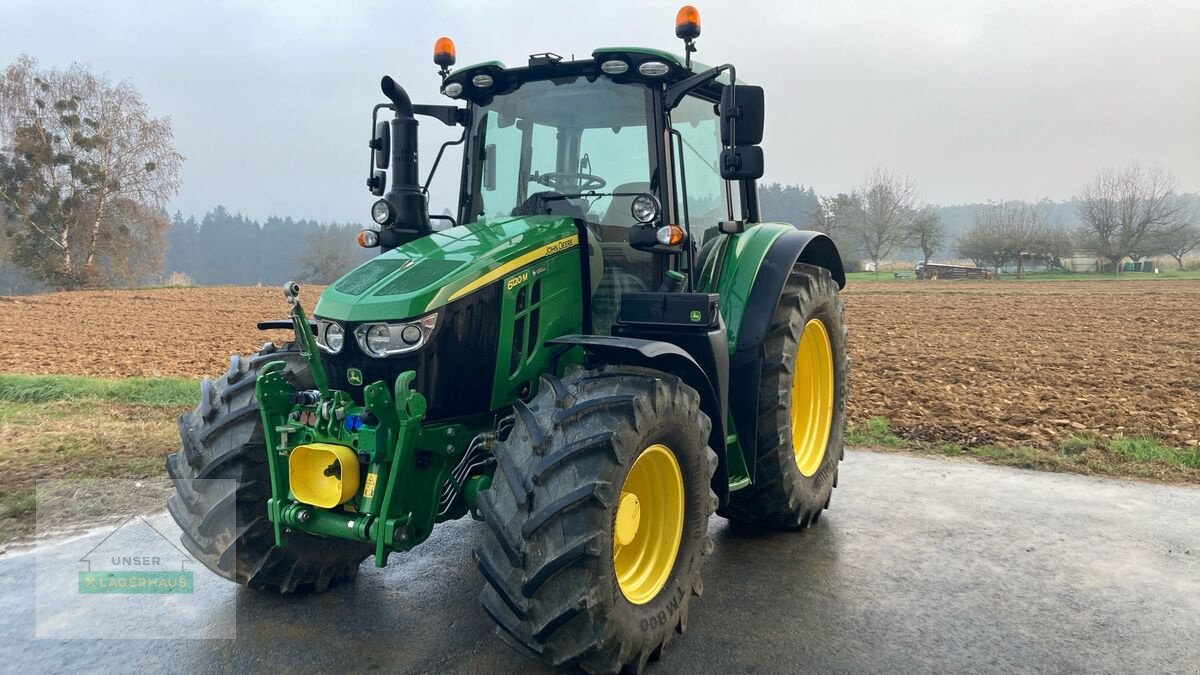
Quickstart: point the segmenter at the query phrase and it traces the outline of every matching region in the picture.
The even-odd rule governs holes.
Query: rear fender
[[[729,411],[741,445],[749,456],[758,447],[757,436],[758,396],[763,355],[761,347],[787,279],[796,263],[812,264],[827,269],[840,288],[844,288],[846,280],[843,264],[834,242],[824,233],[800,230],[788,224],[769,223],[752,226],[744,233],[726,236],[726,240],[705,262],[700,279],[700,290],[720,293],[722,314],[729,336],[730,358]],[[750,461],[751,479],[754,464]]]
[[[843,265],[835,244],[827,235],[819,232],[792,229],[784,232],[770,244],[761,259],[748,294],[737,294],[746,298],[735,342],[731,339],[731,344],[736,344],[735,352],[756,348],[761,343],[770,327],[770,322],[780,295],[793,268],[796,263],[806,263],[827,269],[840,288],[844,288],[846,281]]]

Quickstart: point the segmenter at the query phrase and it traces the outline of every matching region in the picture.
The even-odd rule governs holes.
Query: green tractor
[[[701,562],[712,549],[710,516],[768,528],[801,529],[815,523],[828,505],[842,455],[848,361],[840,290],[846,275],[831,239],[784,223],[760,223],[756,181],[762,174],[763,89],[738,83],[733,65],[706,68],[690,61],[700,20],[687,6],[676,21],[684,57],[646,48],[604,48],[579,61],[537,53],[521,68],[493,61],[455,70],[453,44],[443,37],[434,49],[449,105],[417,105],[387,76],[374,130],[369,188],[379,198],[371,210],[379,229],[360,232],[359,242],[381,252],[325,289],[309,317],[301,307],[297,284],[284,288],[291,316],[259,327],[294,329],[295,341],[233,359],[224,376],[201,384],[199,407],[179,419],[182,448],[165,462],[177,490],[168,502],[188,550],[217,574],[255,589],[321,591],[354,577],[365,557],[378,565],[428,539],[438,523],[469,515],[484,524],[475,555],[484,583],[480,602],[510,645],[551,663],[598,673],[641,668],[686,627],[691,596],[702,593]],[[417,167],[417,116],[462,128],[463,161],[457,217],[430,215]]]

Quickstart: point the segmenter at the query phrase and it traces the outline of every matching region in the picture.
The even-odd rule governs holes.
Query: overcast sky
[[[1000,199],[1069,198],[1104,165],[1159,164],[1175,173],[1185,191],[1200,191],[1200,1],[1052,0],[754,1],[698,1],[703,27],[697,58],[706,63],[734,62],[742,79],[767,88],[766,180],[812,185],[822,194],[852,189],[868,167],[879,164],[913,176],[925,201],[947,204]],[[258,219],[273,214],[362,223],[373,200],[365,188],[370,107],[379,100],[379,76],[391,73],[418,102],[443,102],[430,55],[433,41],[445,33],[457,42],[460,65],[493,59],[520,66],[529,53],[548,51],[583,57],[599,46],[636,45],[678,50],[672,22],[679,3],[636,0],[580,2],[442,0],[438,2],[277,1],[229,2],[0,0],[0,62],[26,52],[46,66],[63,67],[76,60],[136,86],[156,114],[173,118],[177,146],[186,157],[183,189],[172,207],[198,216],[219,203]],[[427,119],[421,123],[424,167],[451,130]],[[456,177],[436,186],[433,200],[438,210],[455,199]]]

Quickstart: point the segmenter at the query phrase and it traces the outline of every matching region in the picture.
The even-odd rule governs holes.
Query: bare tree
[[[988,266],[996,272],[1011,260],[1012,247],[1007,238],[1007,231],[1006,221],[1000,204],[990,204],[976,210],[974,225],[959,236],[956,248],[959,255],[971,259],[977,267]]]
[[[945,237],[945,227],[938,215],[927,207],[916,213],[908,227],[907,238],[908,243],[922,252],[924,265],[928,265],[930,258],[942,247]]]
[[[1046,225],[1046,227],[1041,245],[1041,255],[1047,266],[1061,268],[1063,267],[1062,259],[1071,256],[1075,248],[1075,241],[1070,230],[1060,224]]]
[[[809,221],[812,228],[828,235],[835,243],[844,256],[849,254],[855,244],[849,239],[855,215],[862,206],[855,194],[840,193],[835,196],[829,197],[818,197],[818,201],[809,214]]]
[[[357,230],[351,225],[321,224],[305,236],[306,248],[300,259],[301,271],[301,279],[312,283],[325,284],[331,283],[359,263],[362,259],[356,255],[357,247],[354,243]]]
[[[162,237],[169,223],[163,206],[178,190],[182,157],[173,146],[170,119],[151,117],[144,101],[129,82],[113,83],[77,64],[66,70],[39,70],[36,60],[23,55],[6,69],[0,82],[0,198],[11,212],[12,260],[37,278],[57,288],[72,289],[137,276],[160,253]]]
[[[1179,271],[1184,269],[1184,258],[1191,252],[1200,248],[1200,227],[1193,223],[1187,223],[1180,227],[1170,229],[1157,237],[1155,248],[1159,251],[1172,257],[1176,261]]]
[[[972,229],[962,232],[956,237],[954,251],[961,257],[969,259],[978,268],[992,267],[992,254],[995,249],[986,240],[984,234],[976,224]]]
[[[1041,204],[1030,204],[1022,202],[1009,202],[1004,210],[1008,218],[1007,235],[1011,248],[1011,253],[1017,264],[1017,278],[1023,280],[1025,261],[1031,259],[1044,258],[1050,236],[1044,208]]]
[[[896,247],[904,242],[915,213],[916,193],[915,184],[911,178],[899,175],[881,167],[876,167],[868,172],[861,187],[855,194],[858,204],[850,223],[852,236],[874,263],[877,274],[880,261],[887,257]]]
[[[1084,225],[1081,231],[1081,242],[1092,252],[1112,265],[1115,273],[1119,273],[1122,260],[1133,255],[1145,256],[1151,242],[1166,233],[1184,226],[1188,214],[1184,203],[1176,192],[1177,181],[1171,174],[1160,168],[1146,170],[1135,164],[1122,170],[1103,169],[1085,189],[1079,200],[1078,213]]]
[[[826,196],[818,197],[817,205],[813,209],[809,217],[812,228],[835,238],[849,228],[849,224],[854,213],[860,206],[856,196],[840,193],[835,196]]]
[[[1014,201],[989,202],[976,210],[974,227],[959,238],[958,246],[959,254],[979,262],[987,262],[997,274],[1001,268],[1012,261],[1017,264],[1017,278],[1023,278],[1025,259],[1045,257],[1052,244],[1051,228],[1047,226],[1044,206]]]

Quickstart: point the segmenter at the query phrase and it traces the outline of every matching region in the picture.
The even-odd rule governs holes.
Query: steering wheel
[[[606,186],[606,180],[599,176],[585,173],[555,172],[548,172],[534,177],[537,183],[558,191],[569,189],[584,192],[597,190]]]

